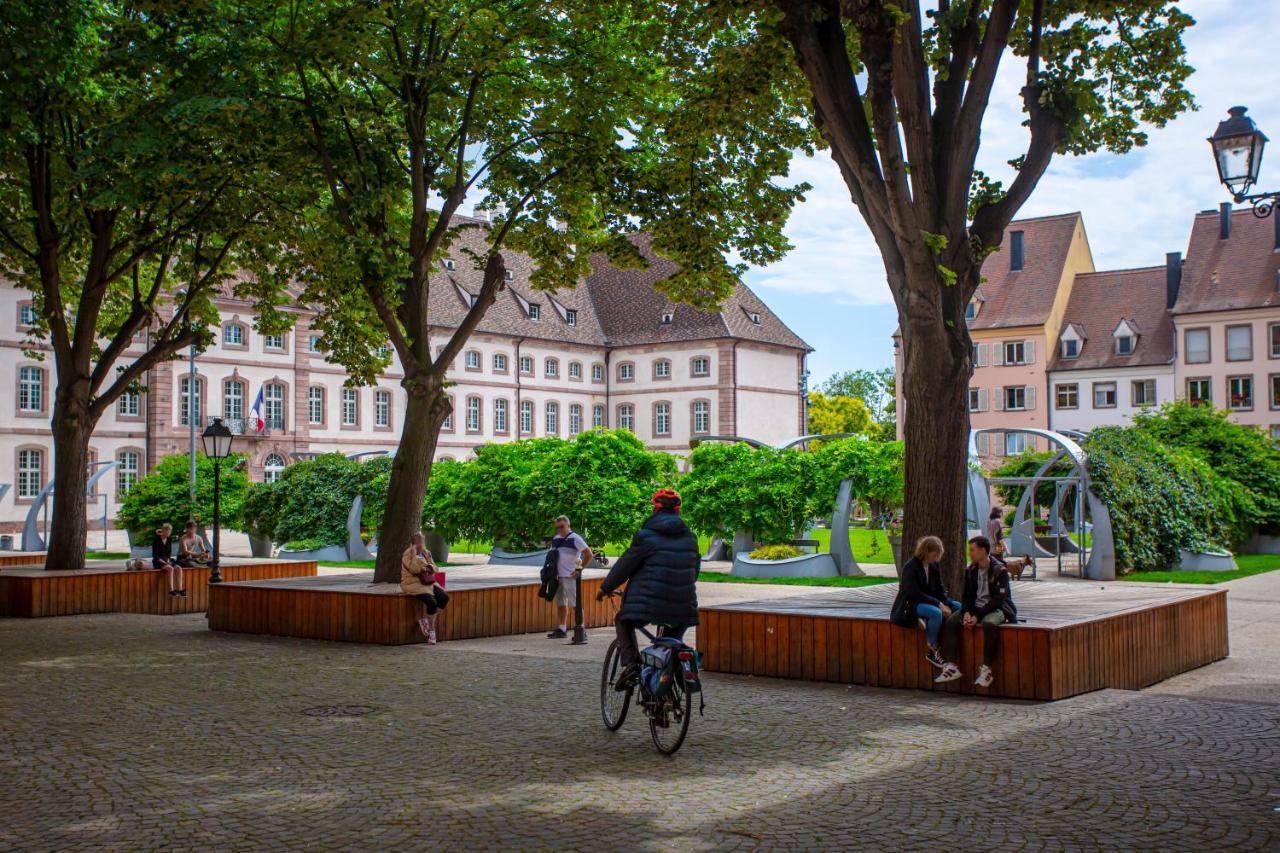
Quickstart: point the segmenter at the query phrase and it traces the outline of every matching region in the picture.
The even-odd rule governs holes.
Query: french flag
[[[263,410],[264,400],[262,387],[261,386],[249,414],[256,425],[256,432],[262,433],[266,425],[263,416]]]

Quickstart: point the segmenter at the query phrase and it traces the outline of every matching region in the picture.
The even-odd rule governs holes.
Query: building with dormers
[[[741,282],[719,311],[704,311],[669,300],[654,287],[677,269],[673,263],[652,254],[643,235],[635,239],[651,262],[647,269],[618,269],[601,256],[592,258],[592,273],[575,288],[551,293],[531,289],[531,259],[517,252],[503,252],[509,274],[503,290],[451,368],[453,413],[438,440],[437,459],[466,458],[482,443],[538,436],[570,437],[592,427],[629,428],[652,449],[684,455],[698,436],[741,433],[775,444],[804,431],[804,380],[809,347]],[[292,306],[293,328],[274,336],[256,331],[252,306],[227,293],[216,300],[222,320],[214,345],[193,360],[162,363],[147,374],[144,394],[125,396],[101,422],[92,439],[92,460],[118,463],[90,501],[91,518],[112,517],[120,495],[166,455],[188,452],[192,423],[198,432],[210,416],[223,417],[240,436],[235,449],[249,455],[251,479],[274,479],[291,462],[318,453],[395,452],[405,397],[396,360],[372,387],[351,387],[345,369],[325,358],[321,336],[311,329],[317,310],[304,304]],[[0,412],[13,412],[0,427],[0,459],[12,461],[11,478],[0,469],[0,482],[14,486],[0,500],[0,530],[15,531],[50,474],[52,457],[49,421],[53,388],[50,362],[26,356],[23,350],[47,348],[27,335],[33,317],[29,292],[0,283],[0,369],[14,376],[14,386],[0,385]],[[438,353],[477,295],[483,278],[467,251],[484,249],[475,229],[464,229],[433,275],[430,302],[433,346]],[[265,429],[258,433],[249,415],[260,392]]]

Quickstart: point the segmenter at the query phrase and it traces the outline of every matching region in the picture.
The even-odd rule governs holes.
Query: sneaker
[[[178,595],[178,591],[174,590],[170,590],[167,594],[171,597],[177,597]]]
[[[956,680],[961,678],[962,674],[958,667],[948,662],[943,668],[941,673],[935,677],[935,683],[944,683]]]
[[[635,684],[638,679],[640,669],[638,664],[630,664],[623,668],[614,684],[615,691],[620,692],[624,692],[631,689]]]
[[[187,592],[184,588],[183,590],[179,590],[177,591],[177,595],[184,598],[187,597]]]
[[[924,658],[932,665],[940,669],[945,669],[948,664],[942,656],[939,648],[935,647],[929,647]]]
[[[427,633],[427,637],[426,641],[428,645],[433,645],[437,644],[437,636],[435,630],[431,630]]]
[[[568,636],[567,632],[558,628],[546,634],[546,638],[557,639],[567,638]]]
[[[424,617],[418,620],[420,631],[425,638],[430,639],[431,631],[428,619]]]
[[[994,677],[990,668],[986,665],[982,665],[974,682],[975,686],[982,687],[988,687],[992,684]]]

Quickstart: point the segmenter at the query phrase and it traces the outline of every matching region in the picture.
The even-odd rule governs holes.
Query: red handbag
[[[446,580],[445,573],[441,571],[422,570],[419,574],[420,582],[425,586],[439,585],[443,589],[445,586]]]

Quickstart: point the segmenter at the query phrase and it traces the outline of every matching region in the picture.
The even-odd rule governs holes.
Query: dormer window
[[[1061,343],[1062,349],[1062,357],[1065,359],[1074,359],[1078,357],[1080,352],[1080,340],[1072,338],[1068,339],[1064,338]]]
[[[761,314],[753,312],[749,314],[749,316],[751,322],[756,325],[762,325]]]
[[[572,327],[577,327],[577,311],[574,309],[567,309],[565,313],[566,324]]]
[[[530,303],[528,307],[528,315],[530,319],[535,322],[540,322],[540,305]]]
[[[506,282],[510,282],[514,280],[514,273],[510,270],[504,270],[504,279]]]
[[[444,259],[444,266],[446,270],[452,271],[456,269],[455,262],[451,259]]]
[[[978,304],[976,300],[971,300],[967,305],[965,311],[965,320],[975,320],[978,313]]]
[[[1116,337],[1116,351],[1118,355],[1131,355],[1134,349],[1134,337],[1130,335],[1122,335]]]
[[[673,323],[674,315],[672,312],[666,312],[662,314],[661,323],[663,325],[669,325]]]

